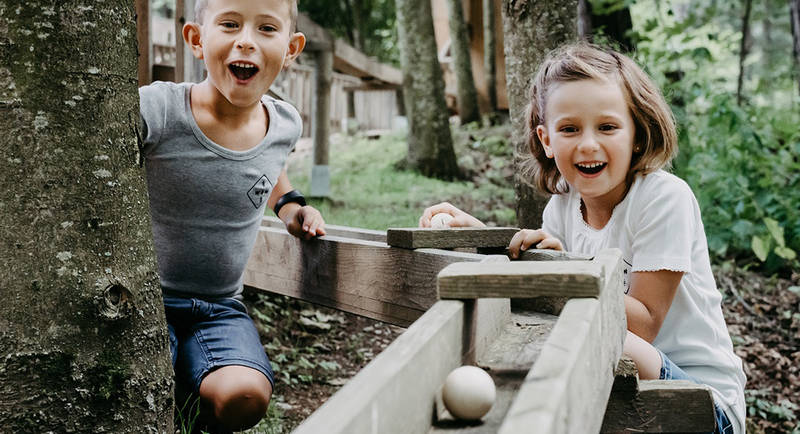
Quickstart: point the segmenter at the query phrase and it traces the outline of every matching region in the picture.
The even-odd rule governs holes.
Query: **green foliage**
[[[800,406],[786,399],[782,400],[777,403],[772,402],[766,399],[766,392],[761,390],[746,390],[746,400],[748,417],[758,417],[762,419],[780,424],[788,432],[795,434],[800,433],[800,421],[798,417]]]
[[[775,46],[785,46],[789,53],[788,20],[767,8],[755,7],[753,19],[770,20],[771,32],[754,30],[754,42],[769,39],[768,49],[753,48],[745,63],[745,104],[737,105],[735,96],[741,21],[738,3],[701,2],[689,8],[682,2],[675,1],[656,5],[649,1],[639,1],[633,9],[638,59],[658,81],[672,105],[679,127],[680,154],[674,163],[674,172],[689,183],[698,199],[701,208],[710,251],[716,261],[732,258],[745,265],[760,267],[767,273],[786,272],[798,266],[796,253],[800,247],[800,129],[800,115],[790,56],[772,56]]]

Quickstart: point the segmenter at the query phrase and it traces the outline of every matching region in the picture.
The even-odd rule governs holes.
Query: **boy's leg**
[[[212,432],[226,432],[248,428],[256,424],[266,413],[273,387],[271,366],[260,341],[258,333],[243,304],[233,298],[210,302],[192,298],[192,325],[190,334],[180,345],[176,371],[185,373],[191,380],[193,391],[200,396],[201,410],[199,426]]]
[[[272,392],[272,386],[267,379],[260,371],[245,366],[232,365],[219,368],[206,375],[200,385],[199,393],[202,401],[213,415],[213,419],[219,424],[231,430],[237,430],[249,428],[257,424],[266,413]]]

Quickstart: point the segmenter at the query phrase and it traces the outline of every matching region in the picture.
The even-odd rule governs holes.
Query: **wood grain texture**
[[[601,433],[626,433],[637,432],[660,433],[694,433],[711,432],[715,429],[714,406],[711,390],[705,386],[688,381],[678,380],[643,380],[638,382],[639,392],[632,399],[628,393],[612,393],[607,405]]]
[[[593,262],[603,267],[604,283],[599,298],[573,298],[566,304],[532,369],[528,373],[513,403],[499,432],[505,434],[528,432],[535,426],[537,433],[582,433],[599,432],[602,423],[605,406],[611,391],[614,369],[621,354],[625,330],[622,280],[621,253],[615,249],[602,252]]]
[[[392,246],[410,249],[425,248],[437,248],[444,249],[464,247],[507,247],[512,237],[520,229],[512,228],[496,227],[498,228],[458,228],[440,229],[418,228],[391,228],[387,230],[387,244]]]
[[[461,365],[464,312],[463,302],[447,300],[438,302],[297,428],[293,434],[329,434],[376,433],[387,434],[424,433],[430,428],[434,409],[435,397],[445,378],[452,370]]]
[[[597,262],[589,261],[550,261],[534,262],[523,261],[506,263],[457,263],[449,265],[439,273],[437,282],[439,297],[460,299],[481,298],[530,298],[542,296],[598,297],[603,281],[603,270]]]
[[[290,296],[397,325],[408,326],[437,301],[436,288],[436,275],[442,268],[454,262],[481,261],[483,255],[429,249],[413,250],[391,248],[383,243],[330,236],[302,241],[288,234],[285,230],[261,226],[254,249],[245,271],[244,282],[249,287]]]

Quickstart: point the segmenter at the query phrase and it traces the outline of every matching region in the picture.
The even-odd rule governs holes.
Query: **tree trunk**
[[[797,77],[798,85],[798,92],[800,92],[800,0],[790,0],[790,12],[791,26],[793,38],[793,52],[795,63],[795,76]]]
[[[409,123],[408,152],[407,163],[410,168],[418,171],[425,175],[445,179],[452,179],[460,176],[454,152],[444,93],[444,82],[436,50],[430,0],[396,0],[399,37],[403,75],[404,97]]]
[[[483,0],[483,21],[484,49],[484,66],[486,77],[487,92],[489,104],[489,113],[488,117],[490,125],[494,125],[499,122],[497,96],[496,48],[495,27],[495,15],[494,0]]]
[[[323,198],[328,198],[330,194],[329,145],[330,127],[331,91],[333,72],[334,55],[332,50],[319,50],[314,52],[315,60],[315,87],[313,127],[313,162],[311,176],[310,197]]]
[[[449,27],[450,31],[452,63],[457,84],[459,117],[461,125],[480,121],[480,114],[478,106],[477,92],[474,81],[471,63],[469,37],[463,11],[462,0],[448,0],[449,12]]]
[[[741,106],[743,97],[743,85],[745,73],[745,65],[744,65],[748,52],[750,36],[750,18],[752,6],[752,0],[744,0],[745,9],[742,20],[740,49],[739,58],[739,73],[737,83],[737,104]]]
[[[172,433],[173,376],[160,288],[157,279],[146,189],[136,137],[138,117],[136,34],[133,2],[126,0],[0,1],[0,200],[0,295],[0,432],[55,432]]]
[[[525,112],[529,99],[529,90],[530,84],[538,68],[547,52],[565,42],[575,40],[577,36],[577,0],[568,0],[556,3],[539,0],[503,0],[503,17],[506,69],[510,116],[513,129],[512,140],[514,148],[514,161],[516,168],[525,159],[533,158],[525,138],[526,134]],[[517,213],[518,225],[522,228],[540,228],[542,213],[548,197],[537,191],[520,178],[520,170],[515,170],[515,188],[517,199]]]

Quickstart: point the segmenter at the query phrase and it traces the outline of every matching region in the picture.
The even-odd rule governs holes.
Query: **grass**
[[[309,203],[320,210],[327,223],[362,228],[384,230],[389,227],[415,227],[424,208],[441,201],[449,201],[466,210],[476,212],[476,217],[503,225],[513,223],[513,190],[510,183],[503,185],[487,182],[479,186],[473,181],[448,182],[426,177],[411,171],[402,171],[395,168],[397,162],[405,158],[407,147],[404,135],[393,134],[376,139],[341,136],[332,140],[330,155],[331,185],[331,200],[310,199]],[[300,190],[306,192],[310,190],[309,176],[311,164],[310,157],[291,162],[287,171],[293,185]],[[458,162],[470,172],[474,172],[469,163],[475,160],[466,152],[466,157]],[[495,203],[499,206],[482,207],[477,204]],[[474,141],[469,144],[465,143],[456,147],[473,147]]]

